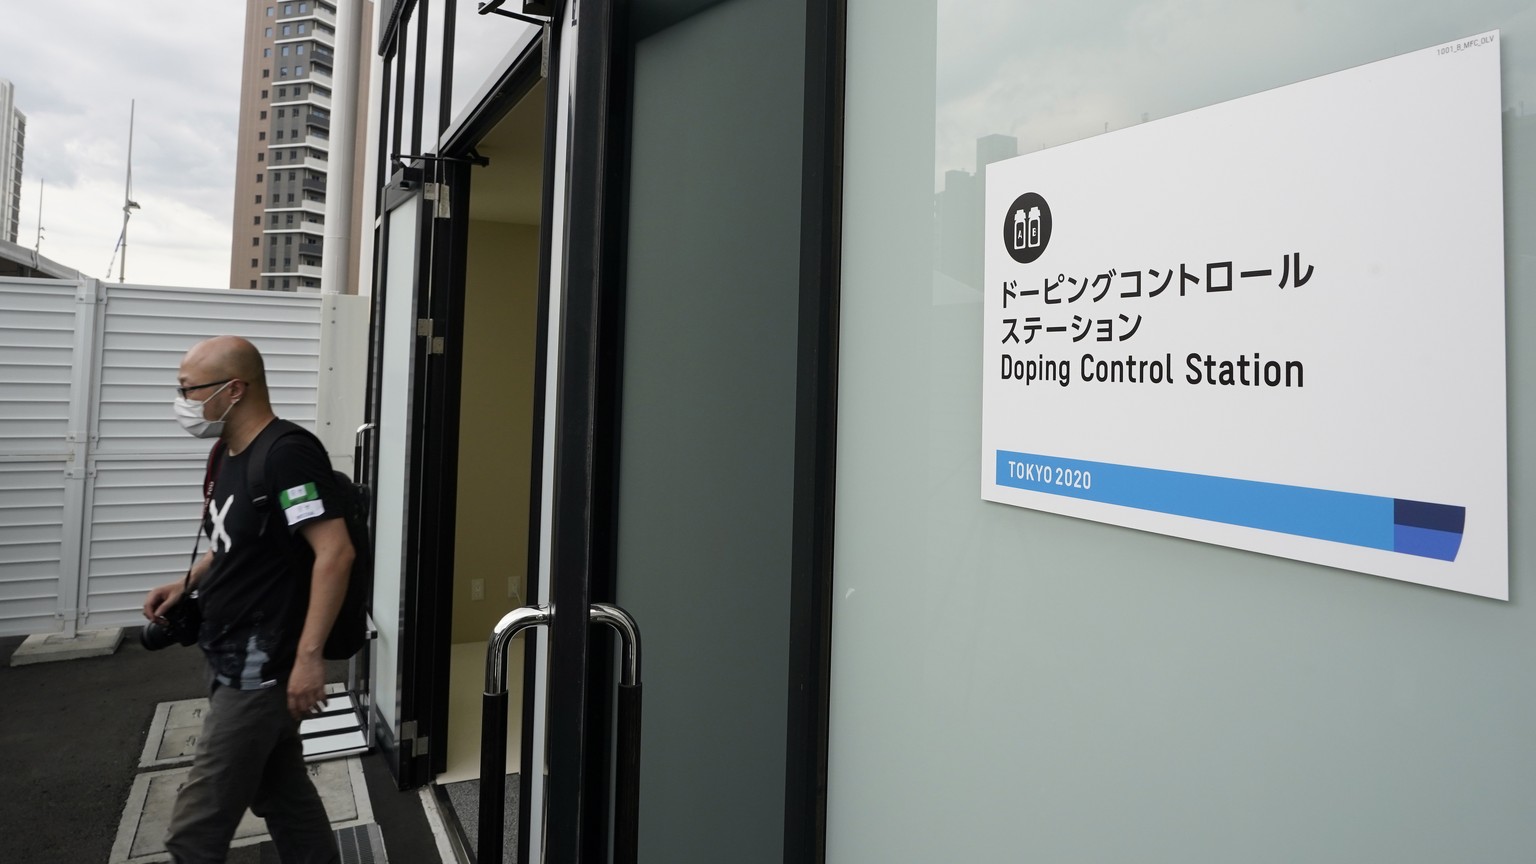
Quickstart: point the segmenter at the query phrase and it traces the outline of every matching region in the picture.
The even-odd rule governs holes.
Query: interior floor
[[[435,780],[439,785],[480,778],[482,715],[487,642],[454,643],[451,655],[447,755],[447,769]],[[523,636],[513,640],[508,653],[508,684],[509,702],[506,756],[506,774],[518,773],[520,765],[523,669]]]

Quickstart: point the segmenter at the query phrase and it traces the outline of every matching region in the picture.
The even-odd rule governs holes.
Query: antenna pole
[[[38,209],[38,214],[37,235],[34,250],[35,259],[40,255],[40,246],[43,235],[43,224],[42,220],[43,206],[43,198],[46,186],[46,178],[40,178],[40,183]]]
[[[125,199],[123,209],[123,225],[120,239],[119,282],[124,283],[128,241],[127,236],[128,223],[132,211],[140,207],[132,199],[132,157],[134,118],[136,100],[132,100],[130,107],[130,127],[128,149],[127,174],[125,184]]]

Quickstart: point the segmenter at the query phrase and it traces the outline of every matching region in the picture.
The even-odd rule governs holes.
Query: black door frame
[[[807,0],[798,331],[790,602],[790,640],[785,795],[784,861],[788,864],[819,864],[825,860],[835,513],[844,115],[847,0]]]
[[[527,598],[539,597],[543,515],[544,445],[547,403],[546,392],[549,346],[550,284],[554,230],[552,223],[558,156],[556,149],[559,53],[558,39],[539,37],[504,69],[487,97],[476,106],[452,132],[442,148],[444,158],[469,161],[476,158],[476,146],[542,80],[545,85],[544,135],[541,189],[535,338],[530,447],[529,500],[525,570]],[[521,708],[523,736],[520,745],[520,765],[539,765],[543,757],[534,751],[533,738],[526,730],[534,729],[539,662],[538,641],[531,636],[524,636]],[[519,774],[519,825],[531,825],[534,772],[524,769]],[[530,831],[519,831],[517,861],[527,862],[530,855]],[[463,294],[463,273],[459,273],[453,285]],[[472,184],[464,190],[465,219]],[[454,255],[455,262],[465,260],[463,248]],[[447,684],[444,680],[442,700],[446,711]],[[552,72],[545,78],[542,67]]]
[[[617,420],[621,381],[629,100],[632,67],[627,38],[628,0],[583,0],[579,6],[565,168],[567,179],[556,409],[554,482],[550,548],[552,622],[550,628],[544,854],[546,861],[605,861],[608,850],[613,679],[611,635],[590,626],[587,612],[592,602],[613,602],[613,547],[617,468]],[[552,9],[555,23],[567,21],[572,6],[557,0]],[[556,59],[564,51],[556,34]]]
[[[555,191],[555,174],[560,158],[556,151],[559,51],[557,38],[546,45],[543,36],[535,39],[504,68],[487,94],[447,135],[436,161],[459,166],[454,192],[453,219],[458,226],[449,259],[451,266],[443,278],[454,298],[449,327],[455,341],[462,344],[465,273],[458,263],[464,261],[468,250],[468,208],[473,185],[470,173],[481,158],[475,147],[542,81],[545,85],[544,139],[540,207],[540,230],[530,447],[529,521],[527,527],[526,592],[531,599],[540,593],[543,511],[544,446],[552,252],[555,226],[551,225]],[[534,728],[539,662],[538,641],[526,636],[523,655],[522,729]],[[440,639],[442,672],[437,687],[435,728],[447,731],[449,637]],[[525,769],[520,772],[519,820],[522,825],[532,824],[533,772]],[[520,764],[530,766],[542,763],[544,754],[535,753],[532,736],[525,732],[520,743]],[[447,385],[457,396],[461,391],[462,347],[451,363]],[[445,579],[442,628],[451,633],[451,585]],[[530,832],[520,831],[518,861],[529,860]],[[449,84],[445,84],[441,125],[448,130]],[[434,774],[446,769],[445,746],[432,761]],[[497,26],[497,20],[488,18],[485,26]]]

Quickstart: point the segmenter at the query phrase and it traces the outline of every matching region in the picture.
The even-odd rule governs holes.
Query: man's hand
[[[162,620],[165,612],[181,598],[185,587],[183,581],[180,580],[156,587],[149,592],[143,605],[143,614],[146,619],[152,621]]]
[[[295,719],[299,720],[323,707],[326,702],[324,688],[324,664],[318,656],[308,657],[300,656],[295,662],[289,680],[287,689],[288,705],[291,714]]]

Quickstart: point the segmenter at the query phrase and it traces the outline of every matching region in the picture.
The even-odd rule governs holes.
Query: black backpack
[[[362,648],[368,637],[367,613],[373,575],[372,549],[368,529],[370,494],[367,486],[355,482],[342,471],[334,471],[335,486],[341,491],[340,507],[355,554],[344,598],[323,649],[323,658],[330,660],[349,659]],[[248,493],[257,509],[280,515],[278,507],[268,505],[275,500],[271,495],[266,470],[267,454],[278,439],[291,434],[303,434],[324,451],[324,446],[314,434],[290,421],[275,419],[263,429],[249,447],[250,459],[247,468]],[[221,440],[215,447],[214,457],[224,447]]]

